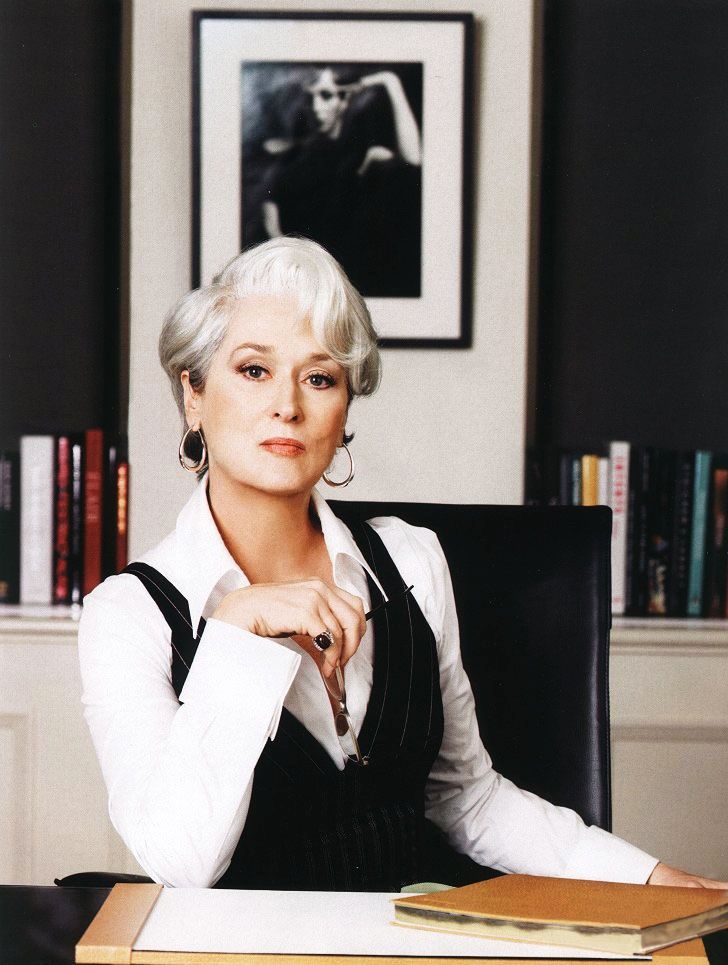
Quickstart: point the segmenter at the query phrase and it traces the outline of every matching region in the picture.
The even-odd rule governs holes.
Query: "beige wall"
[[[355,405],[348,425],[356,431],[357,479],[345,492],[353,498],[478,502],[519,502],[522,494],[522,457],[525,435],[527,387],[531,157],[532,58],[534,24],[532,0],[419,0],[415,3],[367,0],[366,10],[473,11],[477,19],[475,162],[474,336],[472,350],[389,350],[384,353],[384,380],[378,395]],[[168,532],[193,482],[177,467],[178,421],[167,386],[156,359],[156,339],[165,310],[190,286],[190,10],[195,9],[305,9],[312,4],[294,0],[251,3],[193,0],[134,0],[132,21],[130,220],[130,364],[131,554],[137,555]],[[358,0],[316,1],[315,9],[362,9]]]

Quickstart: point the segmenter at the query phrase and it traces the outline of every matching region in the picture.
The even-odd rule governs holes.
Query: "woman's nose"
[[[278,393],[273,405],[273,417],[283,422],[294,422],[299,420],[301,416],[301,408],[296,385],[288,385]]]

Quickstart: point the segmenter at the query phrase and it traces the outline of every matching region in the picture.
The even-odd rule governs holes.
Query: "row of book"
[[[681,617],[728,618],[728,455],[701,450],[679,451],[634,446],[621,440],[607,445],[607,454],[566,452],[553,449],[529,453],[526,497],[529,504],[554,505],[606,505],[612,508],[612,610],[615,615]]]
[[[111,438],[100,429],[92,428],[77,434],[21,436],[19,451],[0,450],[0,603],[77,605],[99,582],[126,566],[129,469],[124,440]]]

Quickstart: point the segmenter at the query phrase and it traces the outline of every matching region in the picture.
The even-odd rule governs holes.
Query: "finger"
[[[342,666],[346,663],[357,649],[366,630],[366,624],[363,601],[356,595],[348,592],[332,583],[316,580],[313,584],[313,589],[326,598],[326,602],[335,614],[343,630],[342,649]]]
[[[349,626],[356,629],[360,640],[364,635],[366,628],[365,609],[363,601],[359,596],[351,593],[333,584],[328,585],[328,587],[335,597],[329,599],[330,605],[334,605],[337,598],[345,604],[353,612],[345,622]]]
[[[321,669],[326,677],[330,676],[341,659],[342,642],[344,634],[343,629],[336,615],[323,599],[311,619],[311,628],[308,632],[320,663]],[[333,642],[327,648],[322,651],[313,643],[315,637],[328,630]]]
[[[340,590],[332,593],[328,602],[342,629],[341,664],[345,665],[358,648],[366,629],[362,599]]]
[[[700,886],[704,888],[715,889],[721,889],[728,890],[728,882],[703,877],[699,877]]]

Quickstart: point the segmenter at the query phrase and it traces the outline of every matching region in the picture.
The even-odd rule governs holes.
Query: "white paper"
[[[471,936],[451,935],[393,925],[394,911],[392,899],[401,895],[374,893],[249,891],[164,888],[134,945],[136,951],[198,952],[258,954],[423,956],[521,958],[618,959],[617,955],[557,946],[492,940]]]

